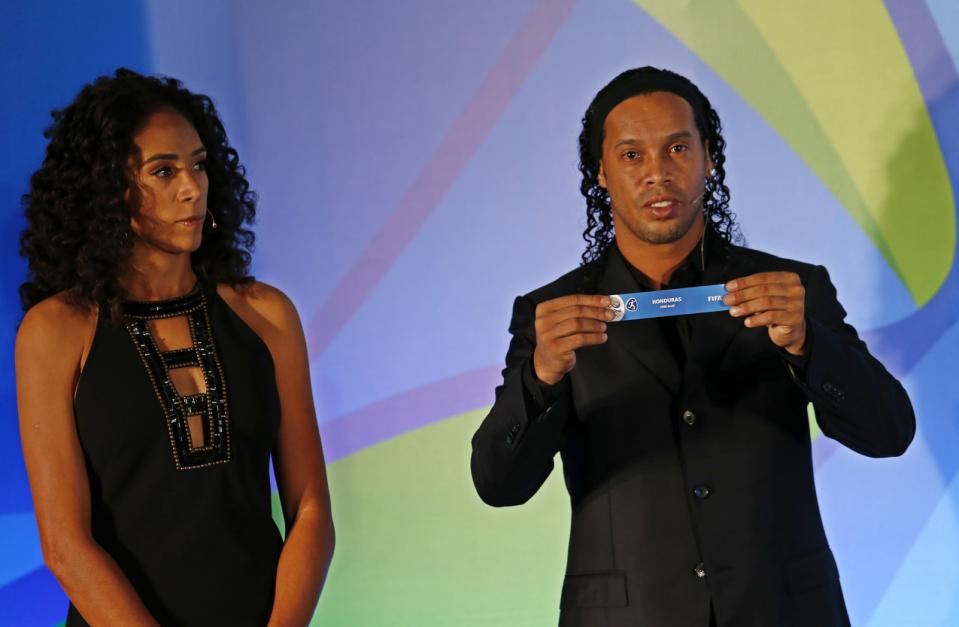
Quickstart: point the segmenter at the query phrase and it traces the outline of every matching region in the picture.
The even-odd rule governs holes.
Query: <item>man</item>
[[[729,211],[720,120],[707,99],[689,80],[671,72],[647,67],[624,72],[598,93],[584,117],[579,162],[588,209],[583,266],[515,301],[503,384],[497,389],[495,404],[473,438],[472,477],[482,500],[497,507],[528,501],[551,472],[555,453],[560,452],[572,510],[567,572],[561,593],[561,626],[828,626],[849,624],[835,563],[823,530],[814,487],[806,406],[812,401],[822,433],[869,457],[902,455],[914,435],[915,419],[905,390],[867,350],[846,318],[825,269],[736,246],[737,230]],[[608,295],[725,283],[728,312],[614,322]]]

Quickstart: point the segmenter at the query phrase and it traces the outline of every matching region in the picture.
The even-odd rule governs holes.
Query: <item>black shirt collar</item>
[[[728,243],[713,228],[707,225],[702,238],[671,276],[669,282],[663,285],[660,289],[674,289],[694,286],[700,284],[706,271],[725,264],[728,253]],[[649,291],[653,289],[648,279],[625,258],[614,241],[610,248],[612,254],[619,256],[638,285],[645,291]]]

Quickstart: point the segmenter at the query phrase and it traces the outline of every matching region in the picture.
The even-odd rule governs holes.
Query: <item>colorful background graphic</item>
[[[959,173],[959,6],[951,0],[739,0],[528,0],[369,2],[92,1],[81,4],[37,1],[7,5],[0,26],[0,138],[0,338],[6,359],[0,382],[0,625],[55,625],[65,618],[66,598],[42,561],[17,431],[12,357],[24,263],[15,254],[22,221],[18,200],[42,157],[49,110],[67,103],[85,82],[118,66],[175,76],[215,99],[261,199],[255,274],[293,297],[307,329],[317,411],[328,459],[338,545],[316,622],[327,626],[555,625],[568,531],[568,502],[558,468],[537,496],[521,508],[495,510],[480,503],[469,478],[469,439],[490,405],[506,348],[511,300],[577,265],[585,216],[575,165],[579,121],[594,92],[622,69],[647,64],[675,69],[699,83],[724,120],[732,203],[750,246],[827,266],[853,324],[910,392],[919,422],[916,440],[903,458],[870,461],[814,433],[814,462],[823,514],[855,626],[959,625],[959,368],[959,274],[956,267],[956,189]]]

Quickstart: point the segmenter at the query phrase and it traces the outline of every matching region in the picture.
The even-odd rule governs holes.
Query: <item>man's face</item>
[[[610,195],[613,219],[618,239],[639,240],[648,244],[666,244],[681,240],[695,224],[698,231],[702,224],[702,207],[706,173],[712,166],[707,150],[695,124],[692,108],[682,97],[668,92],[653,92],[626,99],[611,110],[605,120],[603,145],[598,180]]]

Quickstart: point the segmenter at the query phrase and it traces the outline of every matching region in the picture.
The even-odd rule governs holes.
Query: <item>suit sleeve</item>
[[[560,449],[564,440],[567,420],[571,411],[571,396],[567,377],[553,386],[537,386],[532,368],[532,357],[535,346],[534,315],[536,307],[528,297],[518,297],[514,303],[510,332],[512,336],[503,373],[503,383],[496,389],[494,405],[472,438],[471,473],[476,490],[485,503],[495,506],[520,505],[532,497],[552,471],[554,456]]]
[[[902,455],[914,437],[915,419],[912,405],[904,388],[869,351],[853,327],[845,322],[846,312],[836,298],[836,291],[825,268],[817,265],[805,280],[807,328],[810,335],[804,367],[796,368],[787,361],[791,374],[815,408],[817,421],[822,432],[853,450],[870,457],[888,457]]]

